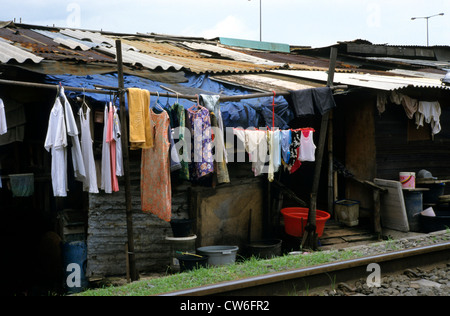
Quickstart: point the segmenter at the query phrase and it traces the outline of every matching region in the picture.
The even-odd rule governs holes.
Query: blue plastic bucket
[[[82,241],[77,242],[63,243],[61,247],[62,247],[63,275],[64,275],[63,282],[64,287],[69,294],[79,293],[88,287],[88,282],[86,278],[87,254],[87,247],[86,242]]]

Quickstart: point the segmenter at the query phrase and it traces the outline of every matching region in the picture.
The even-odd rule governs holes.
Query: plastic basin
[[[215,266],[219,266],[231,264],[235,263],[237,251],[240,249],[236,246],[210,246],[208,247],[202,247],[197,249],[197,254],[208,257],[208,265]]]
[[[281,210],[284,220],[285,228],[285,232],[289,235],[296,237],[302,237],[304,233],[304,229],[307,225],[309,209],[307,208],[286,208]],[[323,211],[317,210],[316,213],[316,232],[318,235],[318,237],[322,237],[326,223],[331,217],[329,213]]]
[[[191,254],[187,254],[179,257],[178,258],[178,259],[180,263],[180,270],[181,272],[188,271],[196,269],[207,266],[208,257],[204,256],[199,257]]]
[[[278,256],[281,256],[281,252],[282,240],[276,239],[269,239],[263,240],[253,242],[248,245],[248,255],[253,256],[263,259],[267,259]]]

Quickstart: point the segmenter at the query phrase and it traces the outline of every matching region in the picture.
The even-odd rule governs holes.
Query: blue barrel
[[[87,247],[86,242],[82,241],[77,242],[63,243],[62,246],[63,275],[64,275],[63,282],[64,287],[70,295],[71,294],[80,293],[88,287],[88,282],[86,278],[87,254]]]
[[[404,197],[406,212],[407,214],[410,231],[415,232],[420,232],[420,223],[419,216],[423,209],[423,193],[420,191],[412,191],[404,190]]]

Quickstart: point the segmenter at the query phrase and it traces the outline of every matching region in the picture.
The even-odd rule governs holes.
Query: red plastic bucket
[[[304,228],[306,227],[308,219],[309,209],[307,208],[286,208],[281,210],[282,215],[283,213],[285,228],[285,232],[289,235],[296,237],[302,237],[304,232]],[[323,234],[326,223],[331,217],[329,213],[323,211],[317,210],[316,213],[316,232],[318,235],[320,238]]]

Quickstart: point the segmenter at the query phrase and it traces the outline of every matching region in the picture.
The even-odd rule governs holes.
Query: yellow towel
[[[144,149],[153,148],[153,130],[151,124],[150,113],[149,109],[150,103],[150,91],[137,88],[129,88],[128,93],[129,122],[131,150]]]

